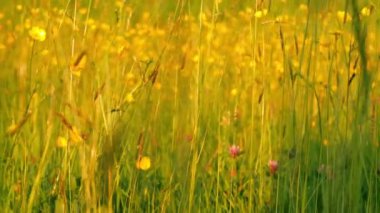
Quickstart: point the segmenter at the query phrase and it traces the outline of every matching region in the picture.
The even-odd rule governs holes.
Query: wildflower
[[[154,84],[154,88],[157,90],[161,90],[162,86],[163,85],[159,82],[157,82]]]
[[[350,22],[352,19],[351,15],[348,13],[344,11],[338,11],[337,13],[337,17],[339,21],[339,22],[343,23]]]
[[[239,146],[235,145],[231,145],[229,149],[230,155],[232,158],[235,158],[241,154],[241,150]]]
[[[37,41],[43,42],[46,38],[46,32],[43,28],[37,27],[32,27],[29,31],[29,36],[33,39]]]
[[[371,15],[374,9],[374,6],[373,5],[369,5],[371,6],[363,7],[360,12],[363,17],[367,17]]]
[[[267,15],[268,10],[266,9],[262,10],[259,10],[255,12],[254,16],[257,18],[262,18],[262,17]]]
[[[88,11],[87,12],[87,8],[81,8],[80,7],[79,12],[81,15],[85,15]]]
[[[58,138],[56,142],[56,146],[59,148],[63,148],[67,147],[67,143],[68,143],[66,138],[61,136],[59,137]]]
[[[326,139],[323,140],[323,145],[326,146],[330,145],[329,144],[329,141]]]
[[[139,157],[136,163],[136,165],[137,169],[144,170],[144,171],[148,170],[151,166],[151,161],[149,157],[145,156],[141,157]]]
[[[21,4],[17,4],[19,5],[16,5],[16,10],[19,11],[23,10],[23,6]]]
[[[268,165],[270,172],[271,175],[273,175],[277,172],[278,168],[278,162],[275,160],[269,160]]]
[[[308,6],[305,4],[300,4],[299,9],[302,11],[307,11],[308,10]]]
[[[125,100],[127,103],[131,103],[134,102],[135,99],[134,98],[132,93],[128,93],[126,96]]]
[[[255,12],[255,18],[259,18],[263,17],[263,11],[259,10]]]
[[[238,90],[235,88],[233,89],[232,89],[230,93],[232,97],[233,96],[236,96],[238,94]]]
[[[289,19],[288,15],[279,15],[281,16],[277,16],[275,19],[276,22],[279,23],[287,23]]]

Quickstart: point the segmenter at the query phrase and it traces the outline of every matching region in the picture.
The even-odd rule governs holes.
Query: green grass
[[[0,205],[5,212],[79,212],[86,211],[107,212],[364,212],[378,212],[380,207],[378,106],[379,98],[379,3],[367,1],[264,1],[260,4],[249,1],[96,1],[72,1],[5,1],[0,8],[0,138]],[[46,40],[41,42],[28,35],[34,25],[46,29]],[[139,169],[136,164],[143,155],[152,161],[148,170]],[[232,145],[240,146],[241,152],[236,158],[229,152]],[[278,161],[278,170],[270,171],[269,160]],[[362,15],[364,6],[372,10],[369,16]],[[61,147],[56,142],[65,139],[69,145]],[[262,11],[262,17],[255,11]]]

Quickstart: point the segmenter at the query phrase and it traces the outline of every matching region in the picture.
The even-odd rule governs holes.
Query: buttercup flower
[[[149,157],[143,156],[144,157],[139,157],[139,158],[136,163],[136,165],[137,169],[144,170],[144,171],[148,170],[151,166],[151,161]]]
[[[46,38],[46,32],[43,28],[37,27],[32,27],[29,31],[29,36],[33,39],[37,41],[43,42]]]
[[[56,146],[59,148],[63,148],[67,147],[68,142],[66,138],[61,136],[59,137],[58,138],[56,142]]]

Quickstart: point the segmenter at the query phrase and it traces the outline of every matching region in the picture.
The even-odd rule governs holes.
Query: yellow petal
[[[367,17],[371,15],[373,10],[373,5],[372,7],[370,6],[368,7],[363,7],[361,10],[361,14],[362,16],[366,16]]]
[[[32,27],[29,31],[29,36],[33,39],[41,42],[45,40],[46,38],[46,32],[43,28],[37,27]]]
[[[337,14],[336,14],[339,21],[339,22],[344,23],[349,22],[353,19],[352,18],[350,14],[345,12],[346,11],[337,11]]]
[[[128,93],[125,99],[125,100],[127,103],[131,103],[134,102],[134,98],[132,93]]]
[[[59,136],[61,137],[58,137],[56,144],[56,146],[60,148],[64,148],[67,147],[67,139],[65,137]]]
[[[230,91],[231,96],[236,96],[238,94],[238,90],[235,88]]]
[[[257,10],[254,15],[256,18],[262,18],[262,17],[267,15],[268,10],[266,9],[262,10]]]
[[[136,166],[138,169],[146,171],[147,170],[151,167],[151,161],[149,157],[143,156],[145,157],[141,157],[136,163]]]

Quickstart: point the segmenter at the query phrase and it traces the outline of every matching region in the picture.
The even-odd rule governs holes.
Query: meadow
[[[0,8],[0,206],[3,212],[380,212],[380,118],[380,74],[380,2],[376,0],[339,0],[335,1],[297,0],[65,0],[41,1],[37,0],[2,0]]]

